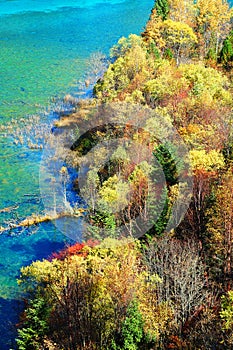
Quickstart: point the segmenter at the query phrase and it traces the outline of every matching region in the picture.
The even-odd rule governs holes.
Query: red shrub
[[[92,247],[96,246],[100,242],[89,239],[87,242],[83,243],[76,243],[73,245],[68,246],[61,250],[62,251],[52,253],[48,260],[50,261],[54,259],[63,260],[67,257],[70,256],[76,255],[85,256],[87,255],[87,251],[85,251],[82,249],[86,246]]]

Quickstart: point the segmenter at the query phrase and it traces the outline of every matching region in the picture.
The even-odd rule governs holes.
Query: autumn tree
[[[144,325],[147,314],[146,308],[142,307],[145,301],[144,296],[148,294],[150,287],[146,265],[143,269],[140,260],[140,253],[137,247],[137,243],[129,240],[117,241],[107,239],[99,246],[82,248],[83,254],[67,255],[61,260],[56,259],[33,262],[30,266],[23,268],[20,283],[24,285],[24,290],[32,293],[30,304],[25,313],[26,319],[19,330],[18,343],[21,349],[38,349],[47,341],[57,345],[57,349],[65,348],[70,350],[79,349],[101,349],[110,347],[117,334],[122,334],[123,348],[129,349],[129,346],[135,346],[142,341],[146,333]],[[159,324],[164,321],[155,314],[154,319],[156,326],[156,334],[158,335]],[[133,321],[138,330],[130,326]],[[155,303],[157,299],[153,298],[151,302]]]
[[[171,19],[178,21],[181,21],[187,24],[192,27],[194,26],[195,10],[195,2],[191,0],[185,0],[181,2],[178,0],[170,0],[171,12]]]
[[[222,322],[222,328],[224,332],[225,337],[225,346],[231,348],[233,344],[233,291],[229,290],[225,296],[224,294],[221,298],[221,308],[220,315]]]
[[[201,144],[206,148],[222,147],[229,132],[227,130],[231,116],[231,94],[229,90],[230,82],[226,76],[212,68],[206,67],[202,64],[182,64],[178,67],[174,67],[167,60],[163,60],[160,64],[156,72],[156,76],[149,80],[144,86],[143,91],[145,99],[149,106],[154,107],[160,107],[160,113],[168,114],[173,118],[175,125],[180,131],[185,140],[191,147],[195,147]]]
[[[196,43],[197,39],[195,34],[192,28],[187,24],[182,22],[176,21],[169,19],[162,21],[157,21],[156,19],[149,21],[144,34],[145,38],[149,43],[154,42],[160,52],[164,55],[169,48],[174,55],[176,60],[177,66],[183,58],[188,58],[190,55],[192,45]]]
[[[199,53],[201,58],[204,58],[212,49],[216,59],[220,48],[223,41],[226,37],[227,33],[229,29],[229,23],[231,16],[231,12],[227,1],[217,0],[198,0],[196,3],[196,30],[198,38]]]
[[[90,246],[78,243],[51,256],[49,260],[37,261],[22,269],[20,283],[28,299],[19,329],[17,342],[20,350],[41,349],[93,350],[184,349],[223,349],[232,347],[232,291],[233,243],[232,217],[233,187],[232,165],[233,153],[232,130],[232,84],[224,68],[230,69],[233,58],[233,34],[228,32],[231,15],[228,2],[220,0],[157,0],[142,36],[132,34],[121,38],[111,51],[111,62],[103,75],[106,60],[98,54],[85,84],[86,88],[98,79],[94,89],[95,98],[90,101],[81,101],[77,104],[75,113],[56,122],[57,127],[75,126],[71,138],[77,137],[66,159],[69,165],[80,167],[79,176],[76,186],[86,205],[87,230],[82,236],[103,238],[103,232],[112,237],[131,236],[138,232],[146,235],[140,241],[106,239],[98,246],[94,244]],[[183,221],[177,224],[171,232],[165,232],[169,219],[179,216],[178,200],[187,204],[186,192],[181,193],[181,188],[187,186],[188,182],[180,183],[180,173],[192,177],[193,190],[192,199]],[[75,213],[68,203],[67,186],[70,180],[68,168],[61,166],[58,175],[61,183],[62,201],[69,214]],[[189,153],[192,170],[187,167],[186,159],[178,159],[175,154],[180,142],[180,135],[190,148]],[[55,158],[61,159],[64,154],[63,142],[54,133],[51,137]],[[123,141],[113,150],[111,140]],[[55,196],[51,202],[55,212],[58,208]],[[229,293],[219,298],[227,288]],[[216,68],[218,54],[220,65]],[[52,180],[54,191],[56,182]],[[67,101],[74,103],[68,96]],[[174,131],[174,138],[169,138]]]
[[[163,31],[163,35],[169,48],[174,52],[176,60],[177,65],[178,65],[181,59],[185,56],[187,57],[187,49],[190,49],[192,45],[193,44],[197,42],[197,40],[196,36],[191,27],[186,24],[181,22],[177,22],[170,20],[166,20],[162,29]]]
[[[231,285],[233,262],[233,213],[233,209],[232,205],[233,201],[233,195],[232,186],[233,182],[232,169],[230,168],[222,177],[220,182],[215,192],[215,204],[207,211],[208,218],[207,231],[210,254],[212,263],[211,264],[214,271],[218,278],[229,288]]]
[[[127,38],[121,38],[112,50],[112,56],[116,58],[115,62],[110,64],[102,79],[99,80],[95,86],[94,91],[96,96],[103,99],[104,101],[108,100],[121,99],[121,94],[123,93],[132,92],[138,88],[143,82],[149,79],[150,72],[153,71],[154,64],[153,60],[147,57],[147,51],[141,37],[132,34]]]
[[[53,344],[56,349],[79,350],[126,349],[149,349],[162,343],[162,335],[166,333],[167,326],[174,316],[174,306],[160,294],[163,288],[163,280],[157,274],[155,270],[157,264],[152,246],[149,250],[150,264],[146,263],[142,257],[139,241],[125,240],[118,241],[111,239],[106,239],[98,246],[90,248],[85,246],[74,255],[65,255],[60,259],[54,258],[50,261],[46,260],[34,262],[29,266],[22,269],[20,283],[29,294],[30,302],[18,334],[18,343],[21,349],[39,349],[47,344]]]
[[[135,269],[137,265],[137,251],[129,248],[128,244],[122,245],[121,248],[118,244],[110,246],[106,243],[101,247],[92,249],[86,248],[89,254],[85,257],[80,255],[69,256],[63,260],[54,259],[50,262],[45,260],[42,262],[34,262],[31,266],[27,267],[22,270],[22,282],[27,290],[35,288],[38,295],[46,305],[45,310],[49,310],[48,322],[49,334],[50,339],[55,342],[61,347],[68,349],[86,349],[87,346],[92,347],[94,343],[99,344],[99,348],[107,347],[113,331],[120,326],[125,314],[128,305],[135,292],[136,282]],[[19,338],[25,339],[24,334],[19,331]],[[35,338],[39,345],[43,342],[40,338]],[[35,332],[44,332],[39,324],[40,330],[34,329]],[[33,323],[29,325],[33,327]]]
[[[223,156],[219,151],[213,150],[207,152],[204,150],[195,150],[190,150],[190,155],[193,172],[193,196],[192,200],[191,205],[188,210],[186,216],[186,224],[190,225],[192,234],[196,237],[199,241],[200,246],[202,246],[203,240],[203,235],[205,230],[206,220],[206,211],[208,207],[208,202],[211,195],[212,187],[215,183],[217,181],[219,172],[223,169],[225,165]]]

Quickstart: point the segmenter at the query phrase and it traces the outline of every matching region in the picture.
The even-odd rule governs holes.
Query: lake
[[[40,197],[39,180],[39,169],[42,153],[41,149],[32,149],[28,147],[29,138],[41,129],[49,132],[51,124],[56,116],[56,101],[68,93],[77,95],[79,91],[78,82],[85,74],[91,54],[99,52],[107,55],[110,48],[122,35],[126,36],[131,33],[140,34],[148,18],[153,4],[153,0],[111,0],[69,0],[65,1],[57,0],[0,0],[0,167],[0,227],[7,222],[13,222],[30,215],[43,213],[43,204]],[[48,257],[52,252],[61,249],[65,244],[71,242],[51,223],[46,223],[30,229],[16,230],[0,235],[0,350],[7,350],[14,347],[15,326],[21,306],[19,302],[19,293],[16,281],[21,266],[29,264],[34,260]]]

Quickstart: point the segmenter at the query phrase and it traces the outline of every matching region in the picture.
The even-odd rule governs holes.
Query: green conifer
[[[162,20],[166,20],[168,16],[169,10],[169,5],[167,0],[156,0],[155,6],[154,7],[156,10],[158,16],[162,18]]]

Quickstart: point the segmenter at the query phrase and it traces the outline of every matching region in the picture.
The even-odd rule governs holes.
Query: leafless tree
[[[157,287],[157,294],[158,303],[166,302],[173,309],[174,315],[174,323],[178,328],[179,333],[182,334],[185,325],[204,301],[206,296],[205,279],[205,270],[198,251],[198,245],[194,242],[190,240],[182,241],[164,236],[162,238],[152,241],[146,250],[145,255],[146,262],[151,273],[159,276],[161,280]]]

